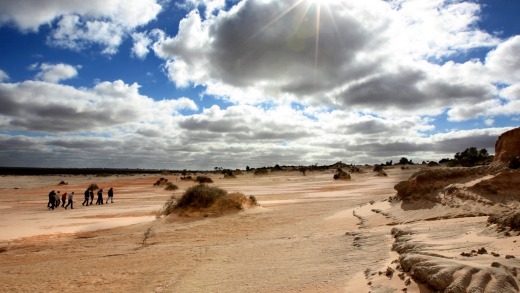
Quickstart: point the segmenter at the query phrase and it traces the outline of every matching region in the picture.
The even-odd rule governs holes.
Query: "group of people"
[[[90,201],[90,205],[94,204],[93,203],[94,195],[94,191],[91,189],[86,189],[84,193],[84,200],[82,204],[84,206],[88,206],[89,204],[89,199]],[[100,205],[104,204],[103,199],[103,190],[101,187],[97,192],[97,198],[96,205]],[[112,204],[113,202],[113,188],[108,189],[108,197],[106,201],[106,204],[108,204],[109,199]]]
[[[53,189],[49,194],[49,200],[47,206],[48,209],[53,210],[59,207],[61,202],[61,207],[66,209],[70,206],[73,210],[73,204],[74,192],[60,194],[60,191],[55,192]],[[84,193],[84,200],[82,204],[84,206],[88,206],[90,201],[90,205],[94,204],[93,203],[94,196],[94,192],[91,188],[87,188]],[[96,204],[99,205],[104,204],[103,199],[103,190],[102,188],[97,191],[97,199]],[[108,197],[106,201],[107,205],[109,201],[113,204],[113,188],[108,189]],[[66,200],[67,204],[65,205]]]

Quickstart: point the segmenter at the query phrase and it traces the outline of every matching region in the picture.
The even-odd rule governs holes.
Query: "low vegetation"
[[[93,183],[91,183],[88,187],[87,189],[90,190],[95,191],[93,190],[98,190],[99,188],[97,184]]]
[[[208,183],[213,183],[213,180],[210,178],[206,176],[197,176],[195,180],[197,182],[201,184]]]
[[[351,175],[350,174],[345,172],[340,168],[339,167],[336,171],[336,172],[333,177],[335,181],[336,180],[349,180],[351,179]]]
[[[227,191],[220,188],[203,184],[189,187],[180,198],[174,195],[166,202],[163,208],[163,215],[176,214],[182,216],[218,216],[224,214],[243,210],[245,206],[252,206],[257,205],[257,201],[253,196],[247,197],[240,193],[228,193]]]
[[[154,186],[161,186],[165,185],[168,181],[169,180],[162,177],[161,178],[157,180],[154,184]]]
[[[258,169],[254,171],[254,174],[257,175],[266,175],[270,172],[266,169]]]
[[[170,182],[167,182],[165,185],[165,190],[173,191],[178,189],[180,188],[176,185]]]

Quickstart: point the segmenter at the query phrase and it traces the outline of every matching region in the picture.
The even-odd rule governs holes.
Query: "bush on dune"
[[[93,183],[91,183],[88,187],[87,189],[90,190],[95,191],[93,190],[98,190],[99,188],[97,184]]]
[[[165,188],[165,190],[177,190],[178,188],[178,186],[170,182],[167,182]]]
[[[213,183],[213,180],[210,178],[206,176],[197,176],[195,180],[197,182],[201,184],[208,183]]]
[[[255,205],[255,202],[251,199],[240,193],[230,193],[220,188],[203,184],[189,187],[180,198],[173,196],[165,203],[163,210],[163,214],[166,215],[173,213],[183,216],[188,216],[191,214],[201,214],[205,216],[220,215],[227,213],[239,211],[243,209],[245,205]]]

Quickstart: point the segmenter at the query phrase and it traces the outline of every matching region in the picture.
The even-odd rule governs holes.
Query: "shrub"
[[[338,168],[338,169],[334,175],[333,178],[336,180],[349,180],[351,179],[351,175],[345,172],[340,168]]]
[[[375,173],[377,174],[375,176],[381,177],[385,177],[388,176],[386,172],[383,170],[381,170]]]
[[[250,197],[249,195],[249,199],[253,205],[258,206],[259,204],[255,196],[251,195]]]
[[[88,187],[87,189],[90,190],[95,191],[93,190],[98,190],[99,188],[97,184],[93,183],[91,183]]]
[[[376,172],[384,171],[383,170],[383,165],[374,165],[373,171]]]
[[[197,176],[195,180],[197,182],[201,184],[206,183],[213,183],[213,180],[210,178],[206,176]]]
[[[167,182],[165,188],[165,190],[170,190],[170,191],[179,189],[178,186],[177,186],[174,184],[170,182]]]
[[[154,186],[161,186],[165,185],[168,181],[169,180],[162,177],[161,178],[157,180],[154,184]]]
[[[196,208],[206,208],[213,204],[217,198],[225,196],[227,193],[226,191],[217,187],[211,187],[204,184],[200,184],[195,186],[188,188],[181,198],[179,200],[176,206],[178,208],[189,208],[187,207]]]
[[[62,180],[62,181],[57,184],[61,186],[64,185],[68,185],[68,182],[66,182]]]
[[[267,175],[269,173],[267,169],[258,169],[256,170],[255,170],[254,174],[257,175]]]
[[[233,193],[229,194],[224,190],[217,187],[201,184],[188,188],[182,197],[178,198],[173,194],[164,205],[162,213],[166,215],[173,213],[181,215],[188,215],[191,213],[199,213],[205,215],[220,215],[227,212],[237,211],[243,209],[244,204],[254,205],[258,204],[250,197],[248,198],[240,193]]]

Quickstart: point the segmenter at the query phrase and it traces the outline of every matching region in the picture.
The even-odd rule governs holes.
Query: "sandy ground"
[[[520,267],[517,259],[503,259],[506,254],[520,256],[519,236],[504,238],[488,229],[485,217],[441,219],[442,212],[432,207],[406,210],[387,201],[389,196],[395,195],[394,184],[410,177],[416,169],[387,169],[388,177],[375,177],[371,170],[361,174],[353,174],[352,181],[333,181],[333,171],[309,172],[304,176],[297,172],[279,172],[266,176],[242,175],[234,179],[222,179],[220,175],[212,175],[216,185],[230,192],[236,191],[255,196],[261,206],[219,218],[185,219],[170,217],[156,219],[155,214],[173,193],[152,185],[160,176],[147,175],[98,177],[68,176],[0,177],[0,291],[11,292],[295,292],[404,292],[432,292],[427,287],[397,276],[384,274],[388,267],[395,267],[399,254],[391,249],[396,241],[391,234],[392,227],[415,230],[411,241],[432,254],[441,253],[460,259],[459,253],[484,246],[501,254],[500,263],[513,267]],[[85,207],[81,205],[83,191],[92,182],[107,190],[112,186],[115,191],[114,204]],[[47,194],[52,189],[76,193],[74,210],[46,210]],[[176,176],[162,176],[181,187],[175,194],[180,194],[194,183],[178,181]],[[486,267],[499,258],[487,255],[470,260]],[[422,221],[420,213],[436,213],[437,221]],[[70,183],[64,187],[56,184],[62,180]]]

